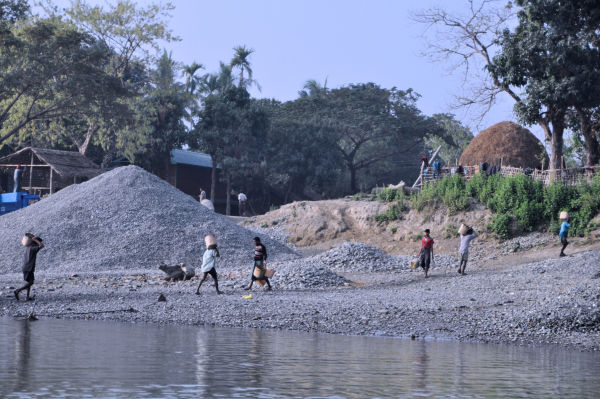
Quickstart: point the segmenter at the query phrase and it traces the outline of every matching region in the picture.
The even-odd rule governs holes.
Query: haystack
[[[542,143],[528,130],[515,123],[505,121],[494,125],[476,135],[461,156],[459,163],[464,166],[473,166],[485,162],[491,165],[498,165],[527,168],[533,168],[542,169],[542,160],[545,167],[547,167],[549,162],[547,154]]]

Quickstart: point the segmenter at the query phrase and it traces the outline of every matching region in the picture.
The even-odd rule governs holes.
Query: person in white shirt
[[[458,273],[465,276],[465,270],[468,259],[468,254],[470,242],[477,237],[478,237],[478,233],[474,231],[470,226],[465,234],[461,234],[461,238],[459,251],[460,255],[460,264],[458,269]]]
[[[243,216],[246,214],[246,210],[247,196],[242,192],[241,191],[238,195],[238,203],[239,207],[238,208],[239,212],[239,216]]]

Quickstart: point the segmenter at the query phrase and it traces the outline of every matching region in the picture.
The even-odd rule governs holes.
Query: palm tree
[[[322,86],[317,80],[311,79],[306,81],[303,87],[303,90],[299,91],[298,93],[300,97],[316,97],[327,93],[328,90],[327,85],[327,78]]]
[[[234,56],[230,63],[230,68],[237,68],[240,70],[239,79],[239,87],[247,86],[248,84],[253,83],[252,76],[253,72],[250,66],[249,57],[255,51],[252,49],[250,49],[245,46],[238,46],[233,48],[234,52]],[[248,76],[248,80],[244,80],[244,71],[246,71]]]
[[[185,86],[189,94],[193,95],[196,90],[199,86],[201,82],[202,77],[198,77],[196,74],[196,71],[204,69],[204,65],[194,62],[192,64],[184,67],[183,69],[183,73],[186,78],[186,82]]]

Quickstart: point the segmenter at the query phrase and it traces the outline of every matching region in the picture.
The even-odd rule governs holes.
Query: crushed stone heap
[[[31,232],[42,237],[46,246],[38,255],[38,272],[49,271],[73,273],[96,272],[124,269],[130,270],[157,269],[159,263],[175,264],[183,262],[199,269],[204,249],[204,236],[209,233],[216,234],[221,256],[218,267],[222,270],[251,265],[254,245],[252,240],[256,233],[237,225],[224,216],[210,211],[190,196],[180,191],[161,179],[135,166],[126,166],[110,171],[82,184],[72,185],[26,208],[0,217],[0,236],[3,242],[0,248],[0,272],[21,272],[23,250],[21,238],[25,232]],[[269,260],[296,259],[297,255],[288,247],[264,235],[258,234],[269,249]]]
[[[390,271],[399,270],[404,270],[408,268],[409,257],[396,257],[388,254],[376,247],[358,242],[344,242],[343,244],[328,251],[313,257],[313,260],[322,264],[333,270],[338,270],[348,272]]]

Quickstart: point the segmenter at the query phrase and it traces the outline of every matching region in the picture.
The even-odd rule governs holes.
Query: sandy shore
[[[8,274],[1,277],[0,316],[24,317],[32,311],[39,317],[105,319],[142,323],[165,323],[250,328],[267,328],[355,335],[374,335],[425,338],[444,338],[484,342],[508,342],[526,345],[552,344],[592,351],[600,350],[600,250],[590,250],[564,258],[514,265],[503,265],[471,268],[466,276],[459,276],[454,269],[433,269],[430,278],[424,279],[422,273],[411,271],[354,274],[343,273],[353,283],[349,286],[323,289],[299,290],[277,290],[277,277],[273,279],[274,290],[269,292],[255,285],[252,299],[243,299],[245,278],[227,275],[227,270],[218,270],[222,275],[221,287],[226,294],[217,296],[211,283],[203,285],[200,296],[194,294],[198,282],[196,278],[190,281],[170,283],[164,282],[159,271],[128,271],[70,276],[44,272],[43,266],[38,266],[35,302],[16,301],[11,291],[20,281],[20,274]],[[157,301],[161,293],[167,298],[166,302]]]

